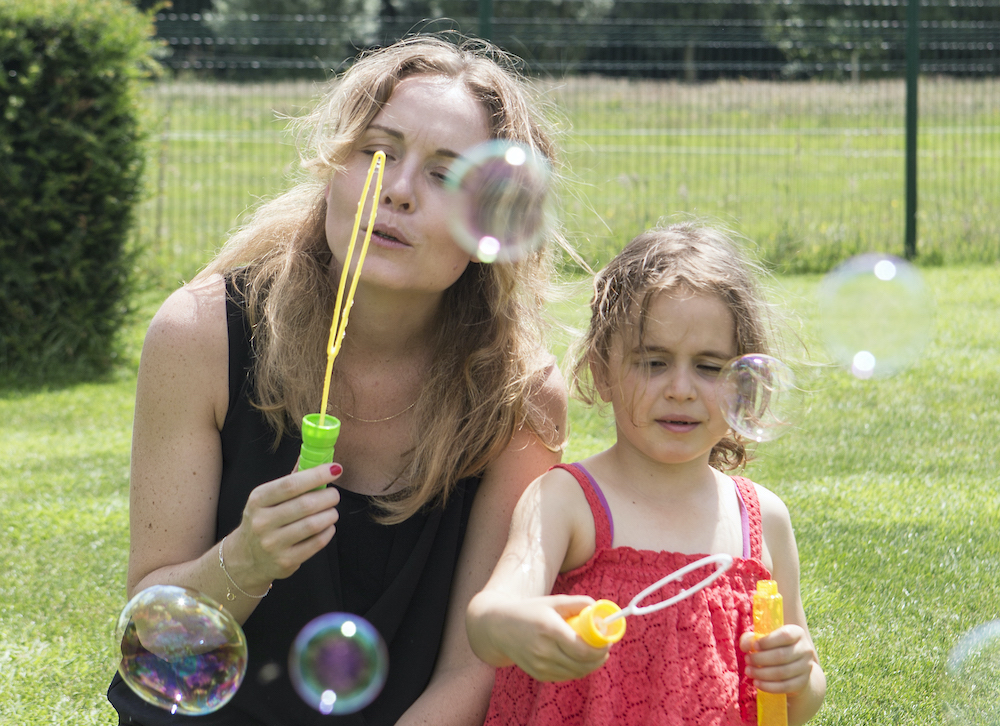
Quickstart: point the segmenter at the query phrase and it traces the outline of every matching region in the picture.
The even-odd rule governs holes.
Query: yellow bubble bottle
[[[755,638],[759,638],[779,628],[784,624],[782,596],[777,592],[777,583],[773,580],[759,580],[753,598],[753,625]],[[757,690],[757,718],[758,726],[787,726],[787,702],[786,695],[769,693]]]

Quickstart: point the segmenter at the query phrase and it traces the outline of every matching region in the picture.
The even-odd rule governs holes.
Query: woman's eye
[[[384,148],[376,147],[371,148],[363,148],[360,150],[362,154],[367,155],[365,156],[373,157],[377,151],[382,151],[385,155],[387,161],[391,161],[394,158],[390,151]]]

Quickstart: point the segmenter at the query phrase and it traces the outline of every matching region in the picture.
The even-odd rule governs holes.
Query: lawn
[[[891,379],[860,381],[827,365],[814,328],[817,276],[781,276],[775,295],[791,310],[806,351],[793,354],[809,403],[797,429],[777,441],[762,443],[748,474],[778,493],[790,508],[802,560],[802,591],[807,614],[829,681],[828,699],[815,723],[916,726],[942,722],[946,695],[945,658],[963,632],[1000,617],[1000,485],[996,471],[1000,408],[1000,268],[995,266],[930,268],[923,273],[936,302],[934,341],[911,367]],[[141,316],[127,334],[127,350],[120,368],[106,381],[44,390],[0,391],[0,632],[0,724],[116,724],[103,695],[113,670],[111,625],[125,602],[124,583],[128,544],[128,458],[135,367],[144,324],[166,292],[152,290],[141,300]],[[573,405],[568,460],[575,460],[610,445],[608,421],[593,411]],[[556,310],[558,317],[579,324],[581,307],[571,303]]]

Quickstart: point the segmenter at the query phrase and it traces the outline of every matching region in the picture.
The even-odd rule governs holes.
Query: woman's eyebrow
[[[397,140],[403,141],[405,137],[403,133],[397,129],[392,128],[376,124],[369,124],[367,131],[379,131]],[[438,156],[454,159],[460,158],[461,154],[450,149],[440,148],[434,153]]]

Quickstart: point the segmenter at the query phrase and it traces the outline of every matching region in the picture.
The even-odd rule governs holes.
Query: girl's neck
[[[673,503],[703,496],[705,491],[714,489],[717,485],[717,472],[708,463],[708,455],[684,463],[665,463],[652,460],[617,442],[608,450],[594,457],[596,465],[609,473],[609,481],[623,493],[627,493],[642,501],[653,503]]]

